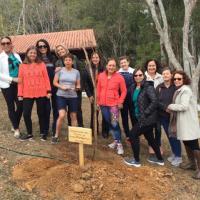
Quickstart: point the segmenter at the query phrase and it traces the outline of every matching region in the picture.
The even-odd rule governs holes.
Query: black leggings
[[[27,133],[31,135],[32,135],[32,124],[31,115],[34,102],[35,101],[36,101],[37,109],[37,114],[39,119],[40,133],[42,135],[46,135],[48,134],[45,129],[45,121],[46,123],[45,116],[47,98],[45,97],[41,97],[39,98],[24,98],[23,101],[23,113],[25,124],[27,129]]]
[[[17,84],[11,84],[9,88],[2,89],[2,92],[5,99],[7,105],[9,118],[11,122],[14,129],[18,129],[23,110],[23,105],[22,101],[18,101],[17,94]]]
[[[133,152],[135,160],[139,162],[140,144],[140,140],[139,136],[142,134],[143,134],[145,138],[148,142],[149,144],[153,149],[156,155],[159,160],[163,160],[160,150],[159,145],[155,139],[153,133],[153,127],[155,126],[152,126],[140,127],[138,121],[133,127],[131,131],[130,130],[130,135],[129,135]]]
[[[121,115],[123,128],[125,133],[126,137],[129,137],[129,130],[130,132],[129,125],[129,116],[130,116],[132,128],[134,124],[134,120],[131,107],[129,104],[129,103],[127,96],[123,104],[123,108],[121,110]]]
[[[160,147],[161,145],[161,125],[160,121],[156,121],[158,122],[154,125],[153,129],[154,135],[154,137],[156,141],[159,145]],[[150,146],[149,142],[148,145]]]
[[[196,140],[183,141],[184,145],[188,147],[193,151],[196,150],[200,150],[199,143],[198,144],[198,139],[194,139]]]

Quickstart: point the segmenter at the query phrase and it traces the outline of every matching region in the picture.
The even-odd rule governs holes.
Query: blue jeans
[[[181,142],[174,137],[169,137],[168,131],[169,125],[169,118],[167,117],[161,117],[160,120],[161,124],[163,127],[169,141],[171,149],[173,153],[176,157],[181,157]]]
[[[116,106],[111,107],[107,106],[101,106],[101,111],[103,116],[105,120],[108,124],[109,125],[109,129],[112,133],[115,141],[116,140],[119,144],[121,141],[121,130],[119,124],[119,108]]]

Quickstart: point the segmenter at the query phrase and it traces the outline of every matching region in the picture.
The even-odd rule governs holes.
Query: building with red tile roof
[[[49,43],[52,51],[54,50],[57,45],[61,44],[70,50],[74,51],[75,50],[81,50],[82,47],[85,47],[87,49],[95,49],[97,45],[93,29],[85,29],[83,30],[65,31],[61,32],[41,33],[37,34],[21,35],[11,36],[12,39],[15,52],[19,53],[20,54],[24,54],[29,46],[34,45],[35,45],[37,40],[42,39],[46,39]]]

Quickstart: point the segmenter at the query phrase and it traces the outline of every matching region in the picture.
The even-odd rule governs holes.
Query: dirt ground
[[[49,138],[47,142],[40,142],[39,137],[38,124],[35,110],[33,113],[33,122],[35,141],[31,142],[26,141],[22,142],[14,138],[10,130],[11,126],[7,116],[7,110],[1,94],[0,95],[0,137],[0,200],[41,200],[45,199],[54,200],[135,200],[159,200],[163,199],[178,200],[200,200],[200,181],[196,181],[191,178],[193,172],[171,167],[167,161],[165,167],[160,167],[150,164],[146,161],[147,155],[147,145],[144,139],[141,140],[141,151],[142,167],[138,168],[128,167],[123,164],[123,157],[119,156],[113,151],[107,148],[107,144],[112,141],[112,138],[106,139],[102,139],[99,135],[98,148],[94,155],[94,150],[93,146],[85,145],[86,165],[82,169],[78,165],[78,145],[66,141],[67,129],[66,124],[63,128],[61,142],[56,145],[52,145]],[[85,98],[83,102],[84,122],[85,127],[89,127],[89,109],[89,102]],[[168,145],[163,133],[165,159],[170,154]],[[16,151],[35,155],[29,156],[9,151],[1,148],[3,147]],[[125,156],[130,156],[131,152],[130,147],[125,144]],[[21,126],[21,131],[26,132],[23,120]],[[54,159],[41,158],[41,156],[53,157]],[[61,159],[61,162],[55,159]]]

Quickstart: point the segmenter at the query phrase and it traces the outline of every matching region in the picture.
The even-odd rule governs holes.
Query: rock
[[[84,180],[79,180],[79,183],[84,186],[86,185],[86,181]]]
[[[161,176],[163,177],[172,178],[173,174],[174,173],[165,173]]]
[[[76,193],[83,193],[84,192],[84,188],[83,185],[82,185],[78,183],[77,183],[73,185],[73,191]]]
[[[81,168],[82,172],[87,172],[91,169],[91,165],[87,164],[89,165],[86,165],[82,167]]]
[[[104,185],[102,184],[100,184],[99,187],[100,190],[102,190]]]
[[[95,190],[96,188],[96,186],[94,185],[92,185],[92,189]]]
[[[88,180],[92,177],[90,173],[85,172],[84,174],[83,172],[81,178],[84,180]]]

